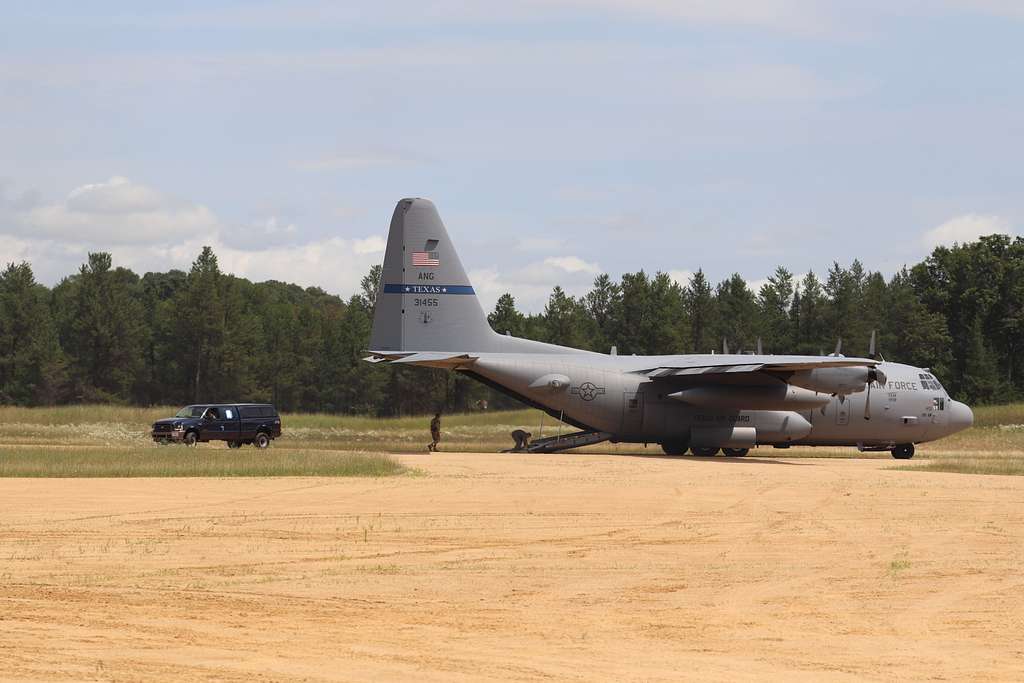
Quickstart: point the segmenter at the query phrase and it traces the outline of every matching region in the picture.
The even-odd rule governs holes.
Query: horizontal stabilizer
[[[375,363],[387,361],[394,363],[450,369],[468,366],[475,362],[479,358],[465,353],[433,352],[407,352],[403,353],[387,352],[371,352],[372,355],[364,359],[368,362]]]

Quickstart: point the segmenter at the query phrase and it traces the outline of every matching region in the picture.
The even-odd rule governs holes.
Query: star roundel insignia
[[[587,381],[578,386],[577,392],[582,401],[593,401],[596,397],[605,393],[605,388],[596,386],[594,383]]]

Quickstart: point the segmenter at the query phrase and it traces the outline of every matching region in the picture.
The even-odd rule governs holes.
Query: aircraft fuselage
[[[610,433],[615,441],[745,446],[760,445],[856,445],[878,447],[935,440],[970,426],[973,418],[968,407],[953,400],[927,370],[894,363],[878,364],[887,382],[871,384],[869,412],[864,408],[869,396],[866,389],[843,395],[808,392],[819,399],[815,408],[800,402],[791,409],[785,396],[766,402],[761,396],[773,385],[784,385],[775,379],[740,375],[719,386],[727,389],[733,402],[743,403],[743,396],[757,397],[758,409],[726,408],[695,404],[673,397],[691,385],[699,388],[701,376],[674,378],[671,383],[655,381],[632,370],[665,364],[687,357],[653,357],[588,355],[484,353],[467,369],[474,375],[580,427]],[[750,356],[734,356],[736,362],[743,363]],[[720,355],[712,357],[719,363],[728,358]]]

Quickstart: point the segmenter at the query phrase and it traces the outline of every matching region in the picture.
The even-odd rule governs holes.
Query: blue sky
[[[427,0],[375,3],[181,2],[153,11],[138,2],[47,3],[45,12],[28,3],[0,3],[0,261],[30,260],[40,280],[50,285],[76,269],[89,251],[112,251],[116,262],[141,272],[188,266],[203,244],[213,245],[225,269],[256,280],[275,278],[351,295],[369,266],[380,261],[390,212],[402,196],[433,198],[486,305],[510,290],[524,310],[539,311],[554,284],[582,294],[597,272],[666,271],[681,280],[701,266],[714,282],[738,271],[755,286],[779,264],[799,273],[857,259],[888,274],[927,255],[932,246],[994,232],[1019,233],[1024,225],[1024,3],[995,0],[812,2],[801,0],[614,0],[487,3]]]

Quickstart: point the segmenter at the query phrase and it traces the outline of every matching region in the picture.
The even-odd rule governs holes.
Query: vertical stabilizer
[[[496,336],[487,323],[485,314],[432,201],[417,198],[399,200],[392,217],[373,323],[370,349],[377,351],[428,351],[493,350]]]

